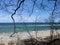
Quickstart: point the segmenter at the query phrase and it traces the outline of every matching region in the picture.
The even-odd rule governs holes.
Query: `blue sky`
[[[51,14],[51,13],[53,9],[53,6],[54,6],[54,2],[52,1],[51,2],[47,2],[47,0],[45,0],[43,1],[43,4],[47,5],[48,7],[45,6],[45,9],[42,9],[42,8],[40,4],[42,0],[38,0],[36,1],[36,5],[34,6],[34,9],[32,15],[29,17],[29,14],[31,13],[31,10],[32,10],[32,5],[33,5],[33,2],[31,0],[27,0],[24,2],[24,6],[23,7],[24,8],[22,13],[20,12],[22,10],[22,5],[21,5],[21,8],[16,12],[16,14],[14,15],[15,22],[45,22],[46,18],[47,20],[50,20],[48,19]],[[6,12],[6,10],[4,9],[3,10],[0,10],[0,23],[6,23],[7,22],[7,23],[9,22],[10,23],[10,22],[13,22],[11,18],[11,15],[14,11],[12,9],[15,9],[16,7],[14,6],[7,7],[8,10],[9,10],[9,12]],[[55,22],[57,22],[60,21],[60,13],[58,13],[58,12],[60,12],[60,8],[59,7],[60,6],[60,3],[59,3],[60,1],[58,0],[57,5],[58,5],[56,9],[57,11],[54,12],[57,12],[57,14],[55,14],[56,16]],[[4,2],[7,4],[9,3],[9,0],[7,0]],[[13,0],[12,2],[15,2],[13,4],[16,4],[17,0]],[[1,8],[2,6],[0,7]],[[29,12],[28,12],[29,9]],[[11,13],[8,13],[11,12]],[[26,6],[26,5],[28,5]],[[21,17],[22,16],[22,18]],[[38,17],[36,18],[36,17]],[[3,0],[4,1],[4,0]],[[36,20],[37,19],[37,20]],[[48,21],[47,22],[48,22]]]

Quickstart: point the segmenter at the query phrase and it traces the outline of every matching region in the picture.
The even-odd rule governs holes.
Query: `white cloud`
[[[12,21],[9,15],[4,16],[6,15],[0,15],[0,22],[12,22]]]
[[[22,20],[21,17],[19,15],[15,15],[14,18],[16,22],[35,22],[35,19],[36,17],[32,15],[31,17],[26,16],[22,16]],[[7,22],[13,22],[10,16],[11,15],[0,15],[0,20],[1,24],[3,21],[4,23]]]

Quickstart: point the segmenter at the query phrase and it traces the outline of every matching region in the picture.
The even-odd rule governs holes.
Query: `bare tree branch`
[[[54,25],[53,26],[54,20],[54,12],[57,5],[57,0],[55,0],[54,7],[52,11],[51,18],[51,29],[50,33],[51,37],[51,41],[53,39],[53,35]]]
[[[20,7],[20,5],[26,0],[22,0],[21,3],[19,0],[19,4],[18,7],[13,11],[15,12],[11,15],[12,21],[13,19],[14,28],[14,32],[11,36],[12,38],[12,35],[16,33],[16,26],[15,21],[13,17],[16,13],[16,12]]]
[[[34,8],[36,1],[37,0],[34,0],[35,1],[32,0],[30,0],[34,2],[32,3],[34,3],[32,9],[31,14],[30,12],[29,17],[32,15]]]

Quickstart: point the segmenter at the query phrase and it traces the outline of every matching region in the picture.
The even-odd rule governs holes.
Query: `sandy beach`
[[[42,39],[47,37],[50,36],[50,30],[42,31],[44,30],[41,31],[37,31],[37,34],[35,31],[31,31],[29,36],[29,33],[25,32],[20,32],[16,33],[11,37],[9,36],[13,33],[1,33],[0,36],[0,43],[5,43],[7,45],[8,42],[13,41],[16,43],[17,42],[17,38],[19,38],[19,40],[31,39],[29,38],[31,38],[30,35],[33,36],[31,37],[36,39],[36,33],[38,38],[42,38]],[[56,31],[54,31],[54,35],[56,35]],[[57,30],[59,34],[59,32],[60,30]]]

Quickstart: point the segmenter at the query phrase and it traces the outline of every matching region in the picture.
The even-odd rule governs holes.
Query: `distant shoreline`
[[[27,23],[27,24],[31,23],[29,24],[36,24],[34,23],[41,24],[50,24],[52,23],[47,22],[43,23],[45,22],[16,22],[17,25],[17,23],[20,24]],[[54,22],[53,24],[60,24],[60,22]],[[13,24],[13,22],[6,22],[5,25],[6,23],[11,24],[9,23]],[[2,23],[5,24],[3,22],[0,22],[2,25]]]

